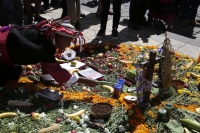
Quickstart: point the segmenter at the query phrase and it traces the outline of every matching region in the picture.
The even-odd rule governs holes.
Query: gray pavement
[[[139,31],[132,30],[127,27],[128,22],[127,24],[128,19],[122,18],[125,16],[122,16],[118,29],[119,35],[119,39],[117,40],[113,40],[111,36],[112,28],[112,16],[109,16],[109,18],[107,24],[106,35],[102,40],[96,39],[95,38],[95,37],[97,33],[100,28],[100,21],[96,16],[95,11],[96,13],[96,6],[90,9],[82,4],[81,9],[86,15],[86,17],[80,19],[81,29],[86,39],[86,43],[96,44],[100,43],[109,42],[118,44],[119,43],[130,43],[144,45],[156,45],[161,46],[164,41],[165,37],[165,31],[153,28],[148,27],[144,27]],[[194,29],[197,27],[188,27],[188,29],[182,29],[180,30],[185,30],[185,34],[189,34],[188,30],[191,30],[191,36],[186,36],[182,34],[171,32],[166,32],[168,37],[170,38],[174,50],[182,53],[190,55],[191,57],[195,57],[197,58],[200,53],[200,44],[199,46],[200,39],[199,34],[194,34]],[[62,9],[58,8],[60,9],[52,9],[48,10],[45,14],[42,14],[43,17],[56,19],[60,17],[62,12]],[[181,33],[184,31],[178,31]]]

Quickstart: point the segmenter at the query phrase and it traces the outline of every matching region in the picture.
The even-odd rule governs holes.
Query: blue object
[[[122,85],[123,86],[125,82],[125,80],[123,79],[117,79],[117,83]]]
[[[122,89],[122,85],[118,83],[117,83],[114,85],[114,89],[121,90]]]
[[[122,85],[117,83],[114,85],[114,91],[113,95],[116,99],[117,98],[120,96],[122,89]]]

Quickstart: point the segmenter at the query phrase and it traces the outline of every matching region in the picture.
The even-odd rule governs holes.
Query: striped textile
[[[9,32],[9,30],[8,30],[4,32],[0,32],[0,61],[9,66],[14,66],[15,64],[16,63],[12,62],[9,56],[6,46],[6,42],[7,36]]]

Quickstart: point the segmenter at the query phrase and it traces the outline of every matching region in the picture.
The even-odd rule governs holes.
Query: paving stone
[[[177,49],[175,50],[183,54],[186,54],[192,57],[197,58],[198,58],[198,57],[200,53],[200,47],[198,47],[188,44],[184,45],[184,46]]]
[[[161,44],[160,42],[147,38],[146,37],[143,41],[140,37],[138,42],[137,40],[138,45],[139,44],[144,45],[148,45],[152,46],[153,45],[157,46]]]

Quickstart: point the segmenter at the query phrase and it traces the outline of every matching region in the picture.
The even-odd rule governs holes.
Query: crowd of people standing
[[[187,25],[200,26],[200,23],[195,20],[195,19],[200,2],[199,0],[130,0],[129,19],[128,27],[134,30],[140,30],[141,25],[146,26],[150,26],[155,27],[157,23],[161,23],[160,19],[167,22],[167,27],[163,26],[165,30],[171,31],[173,29],[172,25],[172,21],[174,17],[181,13],[182,21],[180,22],[180,26],[187,27]],[[44,9],[48,9],[52,6],[57,8],[62,7],[61,19],[62,18],[68,15],[71,19],[71,23],[76,29],[80,30],[80,16],[85,16],[81,11],[81,7],[80,0],[34,0],[35,6],[33,13],[31,5],[32,0],[0,0],[0,25],[7,25],[10,23],[6,18],[5,12],[9,12],[14,15],[14,20],[15,20],[14,24],[18,25],[31,24],[34,22],[38,22],[46,19],[40,16],[41,6],[42,1]],[[113,15],[112,38],[114,39],[118,39],[118,32],[117,30],[119,23],[121,15],[121,5],[123,0],[93,0],[93,2],[98,2],[98,7],[96,12],[96,16],[100,19],[100,29],[95,38],[102,39],[105,35],[106,27],[107,23],[108,15]],[[110,10],[110,5],[112,1],[113,6],[113,10],[114,11]],[[148,18],[144,17],[148,10]],[[28,17],[24,18],[24,13],[25,11]]]

